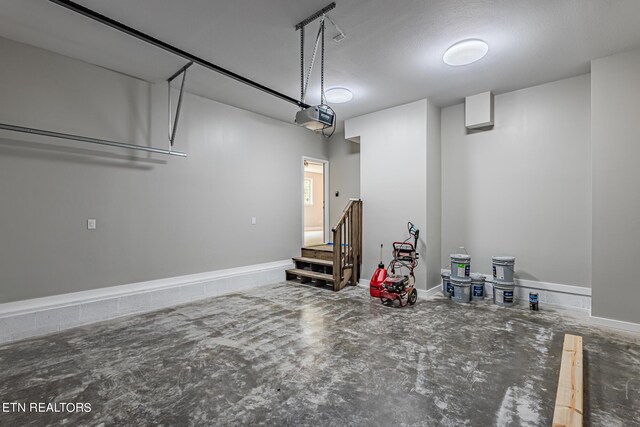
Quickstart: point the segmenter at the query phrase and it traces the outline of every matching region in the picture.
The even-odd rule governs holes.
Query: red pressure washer
[[[377,268],[372,277],[370,283],[370,295],[376,298],[380,298],[380,293],[382,289],[382,286],[387,276],[387,271],[382,261],[383,243],[380,246],[380,261]]]
[[[414,286],[415,282],[414,270],[418,263],[419,254],[416,251],[417,243],[419,235],[419,231],[412,222],[408,222],[408,228],[409,236],[404,242],[393,242],[393,258],[386,270],[382,261],[382,244],[381,247],[381,260],[370,282],[370,295],[376,297],[380,298],[382,303],[389,306],[393,305],[395,300],[398,300],[400,307],[416,304],[417,296],[417,291]],[[403,269],[408,269],[408,275],[401,274]],[[413,237],[414,243],[407,242]],[[400,274],[395,274],[398,269]],[[386,271],[390,269],[390,274]]]

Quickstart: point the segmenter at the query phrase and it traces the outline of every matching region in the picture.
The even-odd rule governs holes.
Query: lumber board
[[[314,272],[309,270],[299,269],[289,269],[285,272],[289,274],[302,277],[307,277],[312,279],[321,280],[329,282],[333,281],[333,275],[318,272]]]
[[[293,257],[292,259],[299,262],[324,266],[333,266],[333,265],[332,261],[315,258],[305,257]]]
[[[302,257],[318,259],[330,261],[333,261],[334,255],[332,251],[327,251],[323,249],[302,248],[301,253]]]
[[[560,371],[555,406],[553,421],[553,427],[579,427],[583,426],[583,362],[582,337],[569,334],[565,334],[563,346]]]

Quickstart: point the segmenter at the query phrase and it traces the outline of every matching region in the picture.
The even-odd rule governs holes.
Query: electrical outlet
[[[87,229],[90,230],[95,230],[97,225],[96,219],[88,219],[87,222]]]

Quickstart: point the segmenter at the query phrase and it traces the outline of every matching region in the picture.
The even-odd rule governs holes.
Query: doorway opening
[[[326,205],[328,186],[328,162],[324,160],[319,160],[306,157],[303,157],[303,180],[302,184],[303,190],[302,204],[303,218],[303,247],[322,245],[327,242],[328,222]]]

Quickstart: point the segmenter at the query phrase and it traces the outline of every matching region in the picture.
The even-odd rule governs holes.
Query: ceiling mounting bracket
[[[182,103],[186,78],[187,71],[193,64],[192,60],[184,66],[170,77],[167,79],[168,93],[168,135],[170,144],[169,151],[173,147],[176,135],[177,129]],[[171,91],[172,87],[171,85],[173,80],[180,76],[182,73],[182,81],[180,87],[179,96],[174,119],[172,121],[172,100]]]
[[[302,21],[295,25],[295,31],[302,29],[307,25],[324,15],[336,7],[336,3],[333,2],[306,18]]]
[[[295,29],[300,31],[300,101],[301,109],[296,115],[295,122],[305,127],[314,131],[321,131],[323,136],[328,137],[332,136],[335,129],[335,111],[326,102],[324,87],[325,43],[325,33],[327,13],[336,7],[336,3],[333,2],[306,18],[295,26]],[[310,80],[319,46],[321,51],[320,66],[320,104],[316,106],[306,108],[301,106],[307,102],[305,102]],[[305,75],[305,62],[304,58],[305,48],[305,27],[320,18],[318,32],[315,39],[314,47],[308,72]],[[325,134],[326,128],[333,128],[331,134]]]
[[[322,51],[324,57],[324,22],[326,13],[332,10],[336,7],[336,3],[333,2],[309,16],[302,21],[295,25],[295,30],[300,32],[300,75],[301,79],[300,98],[299,104],[301,109],[309,108],[306,105],[305,100],[309,81],[314,64],[320,38],[322,35]],[[304,66],[305,32],[305,27],[321,17],[321,23],[316,37],[315,44],[308,73],[305,78]],[[322,92],[321,96],[323,99],[324,95]]]

